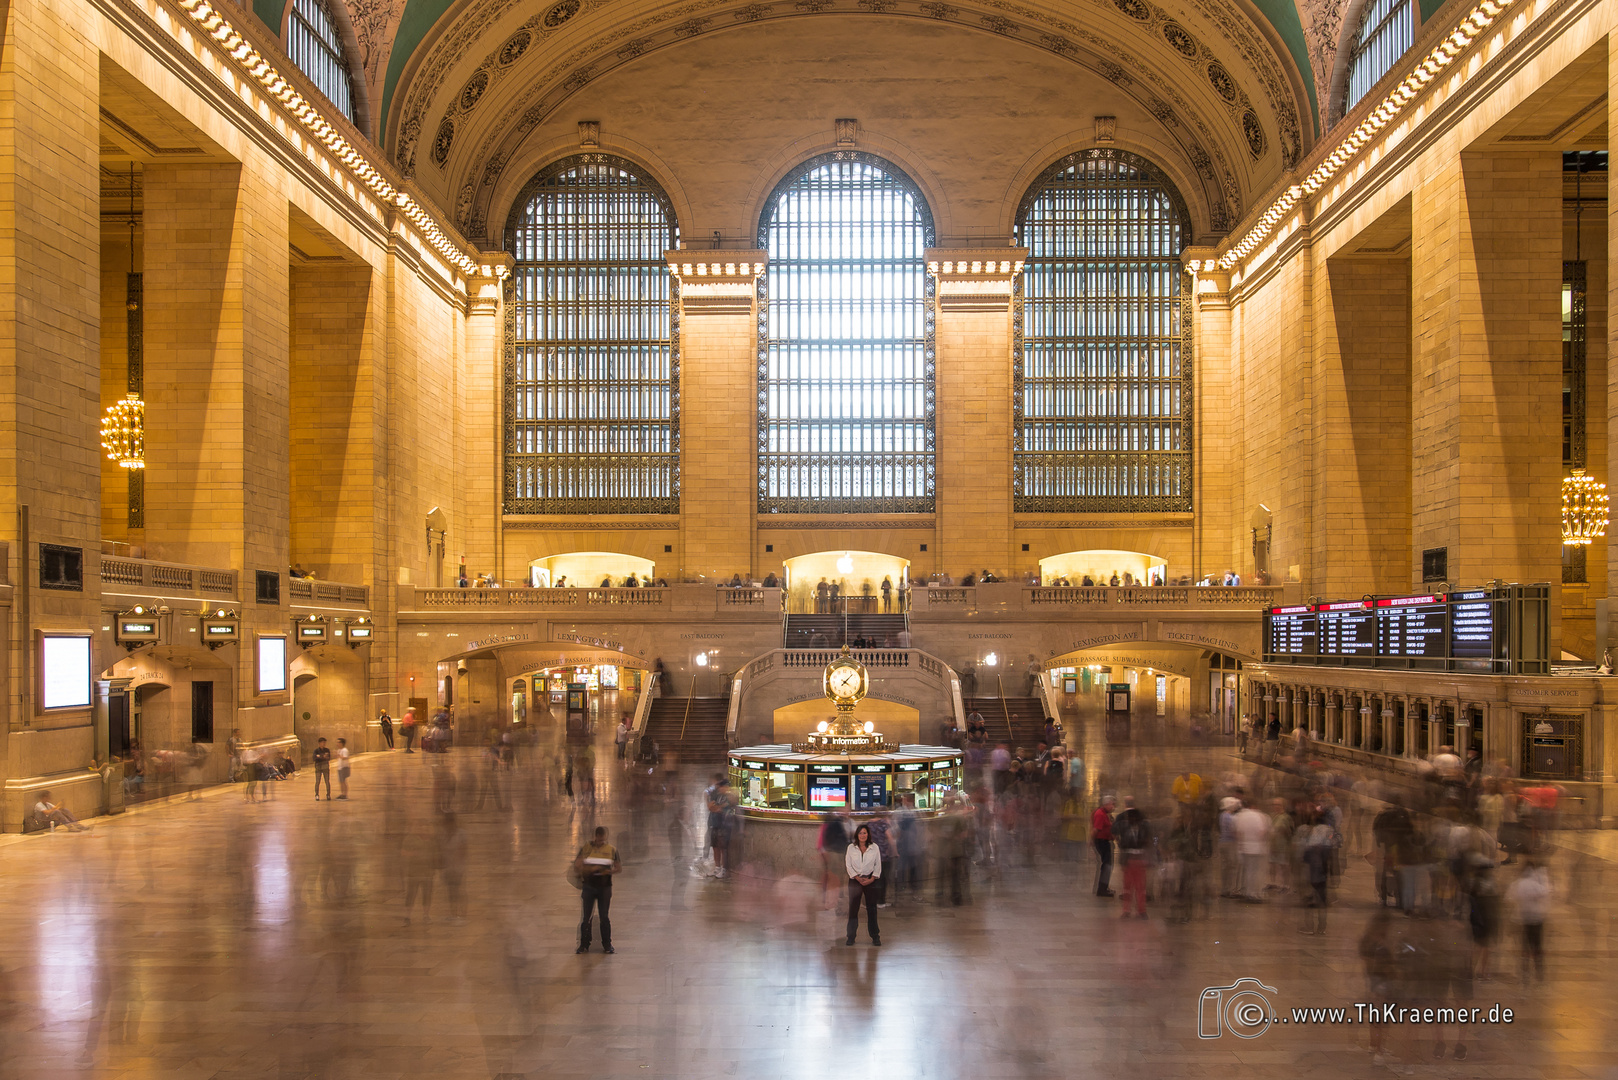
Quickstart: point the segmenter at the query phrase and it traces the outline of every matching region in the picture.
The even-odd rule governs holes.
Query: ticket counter
[[[941,810],[946,796],[962,787],[962,757],[960,751],[944,747],[901,745],[895,751],[871,754],[807,754],[784,744],[742,748],[729,753],[730,780],[744,815],[757,817],[796,816],[812,819],[825,812],[873,812],[897,807],[905,793],[914,794],[916,810],[931,812]]]

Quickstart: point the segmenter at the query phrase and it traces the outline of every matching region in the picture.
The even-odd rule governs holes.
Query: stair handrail
[[[1041,692],[1040,696],[1042,700],[1046,717],[1054,719],[1061,725],[1061,706],[1056,689],[1052,686],[1048,671],[1041,671],[1039,681]],[[1065,740],[1066,734],[1064,726],[1063,736]]]
[[[1007,705],[1006,696],[1002,675],[997,674],[996,678],[1002,704],[1003,713],[1007,727],[1008,739],[1015,741],[1015,737],[1009,713],[1009,706]]]
[[[660,683],[661,673],[653,670],[642,681],[642,686],[632,724],[630,739],[630,745],[626,751],[632,760],[639,758],[641,740],[649,720],[651,706]]]
[[[727,709],[726,740],[727,749],[734,744],[738,725],[743,679],[750,671],[751,663],[737,670],[727,681],[729,700]]]
[[[680,732],[680,740],[683,744],[687,724],[692,706],[695,697],[696,683],[696,676],[693,672],[691,679],[691,688],[687,700]]]

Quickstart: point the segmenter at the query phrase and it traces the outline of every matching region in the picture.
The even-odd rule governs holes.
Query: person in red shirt
[[[1113,862],[1113,836],[1112,832],[1114,797],[1109,795],[1103,797],[1100,804],[1091,817],[1091,838],[1099,860],[1099,865],[1096,889],[1096,896],[1109,897],[1115,895],[1110,886],[1110,880]]]

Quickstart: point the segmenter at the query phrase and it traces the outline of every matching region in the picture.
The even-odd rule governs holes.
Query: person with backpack
[[[1147,872],[1153,853],[1153,834],[1148,819],[1134,804],[1133,797],[1125,796],[1125,810],[1113,821],[1113,832],[1124,866],[1123,916],[1129,918],[1132,899],[1139,918],[1146,918],[1146,890]]]

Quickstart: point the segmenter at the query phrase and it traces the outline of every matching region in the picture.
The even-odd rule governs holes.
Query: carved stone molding
[[[1007,311],[1011,305],[1016,277],[1020,274],[1029,250],[1024,248],[941,249],[926,250],[927,270],[937,281],[937,302],[940,312]]]
[[[502,519],[502,527],[506,530],[594,531],[607,530],[679,530],[681,519],[677,516],[646,518],[618,518],[594,516],[588,518],[544,519],[508,515]]]
[[[1044,520],[1036,518],[1020,517],[1013,520],[1013,529],[1188,529],[1194,527],[1194,514],[1184,513],[1145,517],[1126,517],[1104,514],[1098,514],[1089,519],[1058,519]]]
[[[764,272],[769,254],[762,250],[736,251],[695,251],[677,250],[664,253],[672,274],[680,283],[679,295],[683,314],[687,316],[712,315],[751,315],[756,297],[758,277]]]

